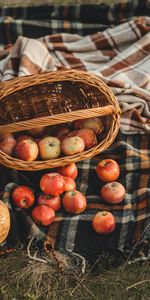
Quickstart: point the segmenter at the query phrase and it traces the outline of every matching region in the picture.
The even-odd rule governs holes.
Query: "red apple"
[[[88,128],[83,128],[85,129],[75,130],[73,131],[68,134],[69,137],[74,136],[78,136],[83,139],[85,146],[85,148],[86,150],[91,148],[97,145],[97,139],[95,134],[93,130]]]
[[[28,140],[28,139],[32,140],[34,139],[30,136],[26,134],[20,134],[22,135],[18,135],[16,139],[17,141],[17,143],[24,140]]]
[[[61,152],[61,144],[59,139],[55,137],[49,136],[42,139],[38,142],[39,150],[39,152],[41,159],[45,160],[58,158],[60,156]]]
[[[0,150],[9,155],[12,155],[15,147],[16,145],[16,141],[14,137],[11,133],[4,133],[6,134],[1,134],[0,137]]]
[[[63,176],[63,177],[65,184],[64,190],[65,192],[75,190],[76,188],[76,184],[74,180],[72,178]]]
[[[56,172],[52,173],[47,173],[43,175],[40,181],[40,187],[43,193],[48,194],[53,196],[57,196],[64,192],[65,184],[63,177],[63,176],[58,173],[54,173]]]
[[[61,126],[58,130],[57,134],[56,132],[56,137],[61,141],[63,141],[67,136],[70,131],[70,129],[69,128],[65,126]]]
[[[100,234],[106,234],[110,233],[115,229],[116,225],[116,221],[114,216],[111,212],[105,211],[101,211],[97,213],[96,213],[92,220],[92,226],[95,231]]]
[[[74,121],[74,127],[75,129],[79,129],[88,128],[93,130],[96,135],[100,134],[101,133],[103,129],[103,125],[100,119],[101,118],[96,117],[92,117],[94,118],[91,118],[79,120]]]
[[[58,134],[67,134],[70,130],[70,129],[68,125],[69,124],[67,124],[63,123],[65,124],[60,124],[56,125],[56,129],[55,133]]]
[[[97,145],[97,139],[95,134],[93,130],[88,128],[84,128],[86,129],[82,129],[78,130],[78,131],[77,135],[83,139],[85,144],[85,149],[89,149]]]
[[[36,138],[39,137],[43,136],[45,133],[45,129],[46,131],[45,127],[40,127],[38,128],[33,128],[29,130],[28,131],[28,132],[31,136]]]
[[[63,154],[68,155],[73,155],[81,152],[84,151],[85,147],[85,145],[83,139],[77,136],[73,137],[69,137],[65,138],[62,142],[62,146],[61,144]]]
[[[64,209],[68,212],[72,214],[77,214],[81,213],[86,209],[87,203],[86,198],[80,191],[76,190],[72,191],[67,191],[63,197],[62,201]]]
[[[111,159],[105,159],[101,161],[100,161],[97,166],[96,169],[97,174],[100,180],[104,181],[105,182],[109,182],[114,181],[119,177],[120,173],[120,168],[118,164],[115,160]]]
[[[79,120],[75,120],[73,123],[73,126],[75,130],[83,129],[84,127],[84,119],[77,119]]]
[[[47,194],[42,194],[38,197],[38,201],[37,201],[39,205],[46,205],[52,208],[55,212],[59,210],[61,206],[61,200],[60,196],[51,196]]]
[[[124,187],[121,183],[117,182],[108,182],[110,183],[106,183],[101,189],[100,194],[103,200],[108,203],[114,204],[122,202],[125,196],[126,192]]]
[[[32,206],[34,202],[35,198],[33,193],[31,189],[26,186],[20,186],[16,187],[13,191],[11,196],[12,196],[13,203],[18,207],[21,208],[26,209]]]
[[[31,213],[33,219],[36,223],[41,224],[45,226],[47,226],[51,224],[54,220],[55,218],[55,214],[54,210],[50,207],[45,205],[40,205],[36,206],[32,211],[32,215]]]
[[[33,140],[29,139],[25,140],[23,140],[17,143],[17,144],[14,150],[15,157],[22,160],[28,161],[32,161],[36,160],[36,159],[38,155],[39,149],[38,151],[38,146]]]
[[[64,176],[69,177],[70,177],[75,180],[77,178],[78,172],[77,167],[75,163],[71,163],[71,164],[65,166],[59,167],[57,168],[57,172]]]
[[[79,130],[71,130],[67,135],[67,137],[72,137],[77,136],[77,134]]]

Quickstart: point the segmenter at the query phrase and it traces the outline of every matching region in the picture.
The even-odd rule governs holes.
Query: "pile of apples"
[[[18,134],[5,133],[0,135],[0,150],[9,155],[21,160],[28,161],[42,160],[46,160],[55,159],[61,156],[72,155],[76,154],[89,149],[97,145],[97,138],[103,130],[103,125],[101,119],[97,117],[92,118],[77,120],[73,122],[62,125],[50,126],[46,127],[34,128],[25,132]]]
[[[11,196],[14,205],[22,209],[26,209],[31,208],[31,216],[36,223],[46,226],[50,225],[55,219],[56,213],[61,207],[67,212],[71,214],[79,214],[86,210],[87,206],[87,200],[84,194],[77,190],[75,180],[78,174],[78,170],[75,163],[68,164],[70,165],[57,168],[55,172],[51,172],[44,174],[41,178],[39,183],[41,191],[41,193],[36,200],[32,190],[26,186],[19,186],[14,189]],[[123,185],[115,180],[120,176],[120,168],[117,162],[112,159],[105,159],[100,161],[96,167],[96,172],[100,181],[105,183],[100,190],[100,198],[105,202],[111,204],[116,204],[121,203],[124,199],[126,191]],[[116,220],[114,215],[109,211],[100,211],[95,214],[92,220],[92,227],[98,234],[107,234],[112,232],[116,227]]]
[[[41,178],[39,183],[41,192],[37,200],[33,192],[29,187],[25,186],[19,186],[14,189],[11,196],[13,203],[18,207],[23,209],[27,209],[33,206],[31,214],[32,217],[35,222],[46,226],[51,224],[55,219],[55,214],[62,206],[69,214],[78,214],[82,212],[86,209],[87,203],[86,198],[80,191],[76,190],[76,185],[75,180],[78,174],[78,172],[75,162],[66,166],[57,168],[56,172],[52,172],[44,174]]]

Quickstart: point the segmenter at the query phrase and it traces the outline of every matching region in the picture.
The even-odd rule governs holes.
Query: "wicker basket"
[[[0,100],[0,133],[9,132],[13,133],[38,127],[70,122],[74,120],[98,116],[102,118],[105,128],[103,135],[101,135],[97,146],[78,154],[70,156],[65,156],[55,159],[45,161],[39,160],[29,162],[20,160],[6,154],[0,151],[0,163],[12,169],[34,171],[44,169],[53,168],[71,163],[72,162],[77,162],[94,156],[108,148],[112,143],[116,136],[119,129],[120,117],[120,109],[117,100],[107,85],[96,76],[84,71],[70,70],[60,70],[53,72],[22,77],[1,83]]]

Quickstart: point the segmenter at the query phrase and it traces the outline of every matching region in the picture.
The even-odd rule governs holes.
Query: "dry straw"
[[[28,170],[33,171],[61,166],[68,164],[72,162],[77,162],[94,156],[108,148],[114,140],[119,130],[120,118],[120,114],[121,112],[117,101],[114,95],[108,86],[96,76],[84,71],[72,70],[61,70],[52,72],[18,78],[1,83],[0,100],[0,133],[9,132],[13,133],[37,127],[46,126],[70,122],[79,119],[84,119],[97,116],[101,118],[104,125],[104,132],[99,136],[98,145],[88,150],[78,154],[69,156],[64,156],[56,159],[46,160],[47,161],[38,160],[29,162],[20,160],[10,156],[0,151],[0,163],[10,168],[21,170]]]

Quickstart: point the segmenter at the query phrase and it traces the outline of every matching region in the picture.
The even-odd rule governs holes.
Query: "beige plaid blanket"
[[[14,45],[9,45],[5,48],[2,48],[0,52],[0,80],[3,81],[19,76],[24,76],[53,70],[61,66],[68,68],[81,69],[94,73],[107,83],[113,91],[117,98],[122,111],[121,126],[120,128],[123,134],[142,134],[150,132],[150,51],[150,17],[141,17],[122,24],[91,35],[83,36],[76,34],[65,33],[45,36],[38,39],[33,39],[20,36]]]

